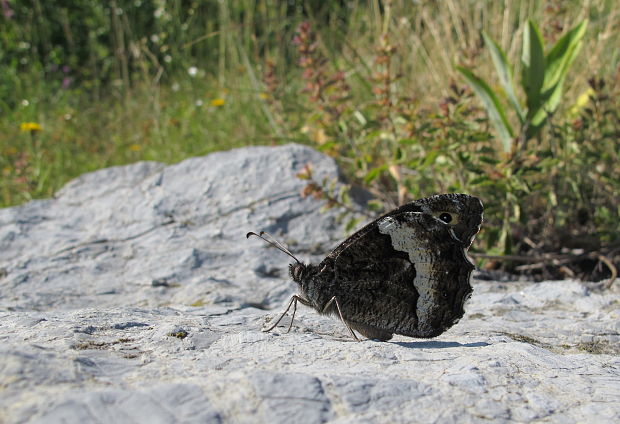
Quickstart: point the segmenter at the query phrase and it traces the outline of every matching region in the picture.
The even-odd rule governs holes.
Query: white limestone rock
[[[301,306],[291,332],[286,334],[287,318],[271,333],[260,332],[265,323],[277,316],[296,287],[287,277],[289,258],[258,240],[245,240],[246,231],[266,230],[290,243],[301,258],[319,259],[345,237],[335,210],[321,214],[321,202],[298,196],[305,183],[294,176],[309,161],[320,179],[338,177],[334,161],[304,146],[245,148],[192,159],[172,166],[146,162],[90,173],[71,182],[54,198],[0,211],[0,292],[0,422],[235,423],[424,423],[525,422],[565,422],[620,422],[620,296],[616,288],[600,293],[579,282],[564,281],[535,284],[474,281],[474,292],[464,319],[440,337],[427,340],[397,336],[391,342],[352,341],[343,324]]]

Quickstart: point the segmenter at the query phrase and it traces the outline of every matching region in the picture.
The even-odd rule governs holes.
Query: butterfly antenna
[[[299,264],[301,263],[289,250],[268,233],[262,231],[258,234],[254,232],[248,232],[245,237],[248,238],[251,236],[255,236],[260,238],[278,249],[291,257]],[[269,239],[264,237],[264,235],[268,235]]]

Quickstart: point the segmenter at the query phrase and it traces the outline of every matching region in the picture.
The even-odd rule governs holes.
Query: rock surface
[[[474,293],[462,321],[440,337],[426,341],[398,336],[388,343],[372,341],[353,342],[342,324],[301,306],[290,334],[285,327],[263,334],[261,327],[279,314],[296,287],[286,276],[290,258],[256,239],[245,240],[247,230],[266,230],[289,244],[300,258],[318,260],[344,238],[337,211],[320,212],[321,202],[298,196],[305,183],[294,175],[311,161],[317,179],[338,177],[335,162],[308,148],[291,145],[276,148],[256,147],[218,153],[169,166],[151,162],[107,169],[82,176],[65,186],[54,198],[0,211],[0,422],[232,423],[288,423],[531,422],[620,422],[620,295],[617,288],[599,293],[578,282],[566,281],[535,284],[474,281]]]

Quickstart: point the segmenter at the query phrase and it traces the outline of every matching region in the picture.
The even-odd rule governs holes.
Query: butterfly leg
[[[310,306],[310,303],[305,299],[297,295],[293,295],[286,309],[280,316],[276,322],[270,327],[262,331],[268,332],[274,329],[279,323],[286,314],[287,314],[293,304],[293,313],[289,327],[287,331],[288,332],[290,331],[295,315],[297,307],[297,303],[298,301],[305,305]]]
[[[290,322],[287,330],[286,333],[289,333],[292,327],[293,322],[295,317],[297,307],[297,303],[299,299],[296,299],[296,296],[292,297],[295,299],[293,306],[293,310],[291,320]]]
[[[296,314],[297,304],[298,301],[304,305],[309,307],[313,307],[313,305],[306,299],[300,296],[296,295],[293,296],[294,301],[292,317],[291,316],[291,321],[287,330],[287,334],[291,330],[295,315]]]
[[[360,340],[355,334],[349,325],[345,320],[342,314],[340,306],[336,296],[333,296],[326,304],[324,308],[322,313],[325,314],[327,313],[332,303],[334,303],[336,306],[337,311],[340,318],[347,328],[354,339],[359,342]]]

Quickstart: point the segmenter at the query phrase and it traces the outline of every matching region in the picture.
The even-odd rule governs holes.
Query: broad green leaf
[[[510,103],[516,112],[521,123],[525,120],[525,115],[519,103],[515,94],[512,71],[508,62],[507,56],[500,46],[484,32],[482,34],[485,41],[485,44],[489,50],[498,76]]]
[[[529,20],[525,31],[523,40],[522,63],[523,64],[521,85],[526,95],[526,103],[528,110],[527,118],[531,118],[532,111],[538,109],[541,103],[541,90],[543,86],[546,67],[543,42],[541,35],[533,21]]]
[[[474,91],[481,100],[489,116],[491,122],[494,126],[498,134],[503,147],[504,152],[508,152],[511,150],[514,133],[507,119],[503,108],[492,90],[485,81],[473,74],[469,69],[459,66],[455,67],[466,79]]]
[[[584,20],[573,28],[558,40],[546,57],[547,69],[546,67],[544,86],[546,90],[557,85],[560,80],[564,77],[575,58],[581,46],[581,41],[586,32],[588,21]]]
[[[540,98],[540,104],[536,107],[528,111],[528,115],[529,125],[526,132],[526,138],[530,138],[534,136],[546,122],[548,116],[555,112],[560,102],[562,95],[563,84],[571,64],[573,63],[581,46],[581,41],[585,33],[587,26],[587,21],[583,21],[572,29],[557,42],[547,56],[546,62],[547,66],[545,73],[544,83]]]

